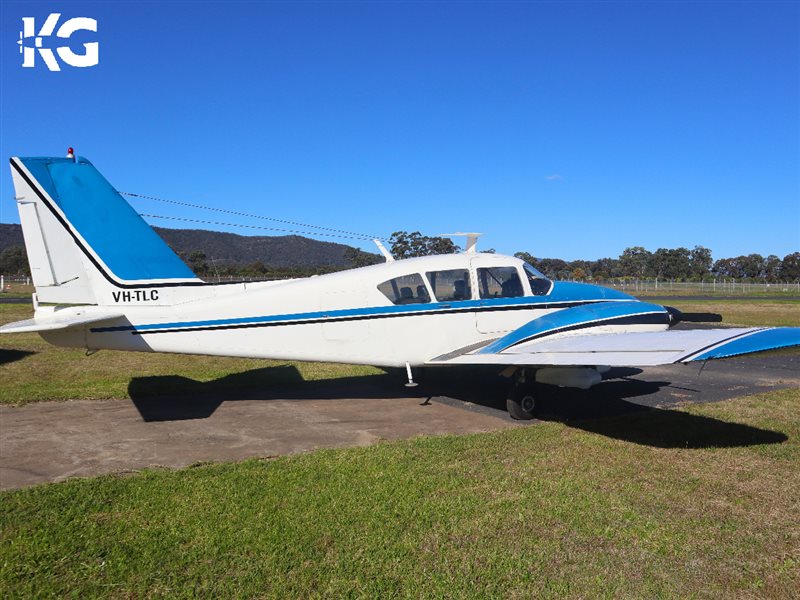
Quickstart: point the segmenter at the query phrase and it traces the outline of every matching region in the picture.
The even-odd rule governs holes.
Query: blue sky
[[[627,246],[664,247],[706,245],[717,258],[755,252],[782,256],[800,249],[800,2],[102,2],[16,2],[2,1],[0,155],[63,155],[68,145],[90,159],[118,189],[388,237],[393,230],[419,230],[428,235],[459,230],[485,232],[481,246],[568,259],[616,256]],[[98,19],[97,39],[101,43],[98,67],[50,72],[41,64],[25,69],[16,44],[23,16],[42,20],[52,12]],[[18,222],[8,168],[0,170],[0,222]],[[220,220],[220,216],[136,200],[142,212]]]

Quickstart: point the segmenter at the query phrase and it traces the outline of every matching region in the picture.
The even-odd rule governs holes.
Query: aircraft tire
[[[529,420],[534,418],[536,409],[536,399],[531,386],[519,385],[514,385],[511,390],[506,402],[507,410],[512,419],[519,420]]]

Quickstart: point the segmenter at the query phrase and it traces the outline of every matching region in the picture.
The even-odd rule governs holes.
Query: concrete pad
[[[327,448],[368,445],[383,440],[452,433],[460,434],[514,427],[514,423],[502,415],[479,415],[440,403],[427,403],[424,398],[339,398],[335,399],[240,399],[218,402],[210,415],[199,418],[154,419],[151,411],[145,414],[130,400],[47,402],[16,407],[0,406],[0,489],[14,488],[76,476],[87,476],[135,470],[151,466],[182,467],[201,461],[236,461],[251,457],[267,457]],[[162,397],[154,401],[168,406],[176,400]]]
[[[284,389],[228,393],[224,397],[186,379],[187,390],[200,390],[199,394],[174,397],[158,395],[159,378],[131,382],[131,400],[47,402],[18,407],[0,406],[0,490],[69,478],[136,470],[150,466],[183,467],[200,461],[234,461],[252,457],[268,457],[326,448],[365,445],[379,441],[424,435],[457,434],[496,430],[522,425],[510,419],[504,409],[508,381],[496,376],[496,370],[469,367],[465,369],[438,369],[420,374],[426,382],[418,388],[404,388],[399,377],[375,376],[307,383],[301,381]],[[659,444],[658,435],[645,436],[607,424],[607,418],[642,411],[660,411],[664,428],[676,428],[675,407],[688,403],[713,402],[786,387],[800,387],[800,350],[710,362],[702,369],[700,364],[633,369],[612,369],[598,386],[586,391],[539,386],[538,391],[539,418],[638,443]],[[743,438],[774,442],[774,434],[750,430]],[[706,418],[702,426],[719,432],[721,424]]]

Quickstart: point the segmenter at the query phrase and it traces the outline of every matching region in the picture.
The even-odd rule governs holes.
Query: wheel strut
[[[526,370],[523,368],[516,373],[514,382],[510,388],[507,399],[506,404],[509,414],[513,419],[520,420],[529,420],[534,418],[536,407],[536,398],[534,394],[534,382],[527,383]]]

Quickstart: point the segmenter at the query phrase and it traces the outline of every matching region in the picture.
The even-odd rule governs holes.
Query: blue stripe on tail
[[[194,274],[169,247],[122,197],[88,160],[81,158],[77,160],[57,158],[20,158],[23,164],[62,211],[72,226],[119,280],[182,279],[196,278]]]

